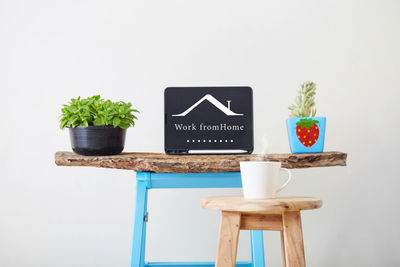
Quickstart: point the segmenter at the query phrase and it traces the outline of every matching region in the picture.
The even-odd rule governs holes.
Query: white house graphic
[[[189,108],[183,112],[179,114],[171,115],[174,116],[185,116],[189,113],[204,101],[207,100],[219,109],[228,116],[242,116],[245,114],[237,114],[230,110],[230,100],[226,102],[228,102],[228,107],[225,106],[210,94],[206,94],[206,95],[194,104]]]

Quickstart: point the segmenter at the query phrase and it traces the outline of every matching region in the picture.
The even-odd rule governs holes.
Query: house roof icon
[[[211,95],[209,94],[207,94],[186,110],[183,112],[179,114],[175,114],[171,116],[185,116],[189,113],[199,105],[206,100],[207,100],[216,107],[228,116],[242,116],[245,114],[240,114],[236,113],[231,110],[230,109],[230,101],[228,101],[228,108]]]

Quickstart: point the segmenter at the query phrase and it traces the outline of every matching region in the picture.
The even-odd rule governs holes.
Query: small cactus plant
[[[316,109],[314,108],[315,104],[314,98],[316,93],[316,85],[314,82],[310,81],[305,81],[301,86],[301,90],[299,91],[299,95],[297,96],[295,100],[295,104],[290,105],[288,109],[292,112],[291,113],[290,117],[314,117],[316,113]]]

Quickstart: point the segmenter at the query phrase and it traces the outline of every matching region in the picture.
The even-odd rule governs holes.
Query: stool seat
[[[286,211],[295,211],[313,209],[319,209],[322,205],[322,200],[316,198],[310,197],[283,197],[263,199],[244,199],[243,196],[214,196],[201,199],[201,207],[205,209],[215,210],[232,211],[240,212],[245,213],[280,213]]]

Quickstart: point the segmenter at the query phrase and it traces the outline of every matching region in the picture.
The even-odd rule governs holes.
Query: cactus
[[[311,81],[306,81],[308,82],[304,82],[301,86],[301,91],[300,89],[299,94],[295,100],[295,104],[293,104],[289,106],[289,110],[291,111],[291,117],[314,117],[316,113],[316,109],[314,108],[315,104],[314,99],[315,95],[316,85],[315,83]]]

